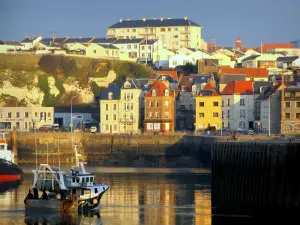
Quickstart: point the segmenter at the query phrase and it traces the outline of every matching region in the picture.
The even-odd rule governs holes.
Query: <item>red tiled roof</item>
[[[219,73],[220,78],[223,74],[245,74],[246,76],[246,78],[268,78],[269,73],[267,69],[265,68],[220,68]]]
[[[177,71],[170,70],[168,71],[157,71],[156,74],[159,75],[169,75],[173,77],[174,79],[178,81],[178,78]]]
[[[245,53],[247,50],[251,50],[258,51],[258,48],[256,47],[243,47],[242,49]]]
[[[7,140],[1,139],[0,138],[0,143],[3,144],[7,144],[8,143]]]
[[[251,81],[230,81],[225,87],[222,92],[222,95],[231,95],[235,94],[240,95],[249,95],[253,94],[253,82]]]
[[[264,45],[263,43],[262,50],[264,52],[266,52],[271,49],[278,48],[295,48],[295,46],[291,43],[265,43]]]
[[[204,86],[203,90],[215,90],[215,88],[209,83],[207,83],[205,87]]]
[[[152,90],[156,90],[156,97],[163,96],[165,96],[165,90],[169,90],[169,96],[175,96],[175,94],[173,90],[170,90],[164,82],[163,80],[159,80],[155,82],[153,86],[148,92],[145,96],[146,97],[152,97]]]

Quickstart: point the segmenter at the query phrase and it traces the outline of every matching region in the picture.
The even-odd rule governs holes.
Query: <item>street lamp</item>
[[[78,96],[73,96],[71,99],[71,126],[72,140],[72,145],[73,143],[73,114],[72,107],[73,107],[72,103],[73,99],[77,97]]]

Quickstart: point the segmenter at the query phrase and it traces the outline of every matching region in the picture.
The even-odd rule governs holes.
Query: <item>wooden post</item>
[[[14,157],[17,158],[18,156],[18,141],[17,143],[18,136],[17,131],[13,131],[11,134],[11,150],[14,154]]]

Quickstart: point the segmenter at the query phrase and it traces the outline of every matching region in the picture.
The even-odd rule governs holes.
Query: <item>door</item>
[[[254,129],[254,122],[253,121],[249,121],[249,129]]]

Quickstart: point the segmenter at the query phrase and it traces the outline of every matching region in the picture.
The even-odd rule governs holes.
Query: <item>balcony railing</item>
[[[122,118],[121,120],[120,118],[120,123],[134,123],[137,121],[133,118],[134,119],[130,118]]]

